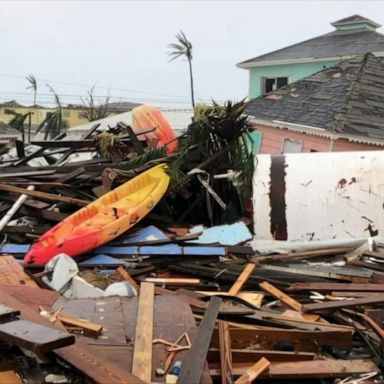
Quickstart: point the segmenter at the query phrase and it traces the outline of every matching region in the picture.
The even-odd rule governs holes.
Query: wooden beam
[[[347,300],[341,300],[326,302],[307,304],[303,305],[303,310],[305,313],[310,312],[315,312],[325,310],[331,310],[351,307],[363,305],[383,303],[384,301],[384,294],[380,294],[382,295],[372,296],[362,298]]]
[[[38,191],[34,191],[6,184],[0,184],[0,190],[6,191],[8,192],[20,194],[24,194],[29,196],[33,196],[39,199],[50,201],[58,202],[63,202],[65,203],[82,207],[89,204],[91,202],[74,198],[66,197],[44,192]]]
[[[156,284],[163,285],[172,285],[191,286],[195,286],[200,284],[200,279],[186,278],[145,278],[145,282],[150,282]]]
[[[249,347],[251,345],[258,345],[260,349],[275,350],[282,350],[284,346],[288,344],[294,351],[310,352],[314,352],[318,351],[319,346],[333,346],[342,349],[348,349],[352,347],[352,338],[353,334],[352,329],[332,331],[312,331],[266,327],[258,329],[250,329],[230,328],[231,342],[233,348],[242,349]],[[215,331],[212,338],[211,347],[218,347],[219,341],[218,332]]]
[[[222,384],[233,384],[232,365],[231,342],[228,323],[220,320],[218,323],[219,340],[220,356],[221,380]]]
[[[232,295],[236,296],[241,290],[243,286],[251,274],[255,267],[255,264],[251,263],[248,263],[243,270],[237,279],[228,292],[231,296]]]
[[[307,361],[283,363],[271,363],[268,373],[261,374],[262,377],[267,377],[278,380],[289,379],[296,379],[332,378],[345,377],[353,375],[374,372],[379,372],[379,370],[373,362],[369,359],[341,360],[326,359],[326,360]],[[234,369],[234,376],[240,376],[245,372],[247,368],[242,368],[238,369]],[[214,377],[220,376],[220,369],[210,369],[210,374]]]
[[[263,350],[239,349],[231,349],[232,363],[249,363],[251,364],[263,357],[267,358],[271,362],[284,362],[305,361],[314,360],[316,356],[316,353],[306,352],[289,352],[285,351]],[[208,355],[209,365],[211,367],[215,367],[215,362],[218,362],[220,358],[220,349],[214,348],[210,348]],[[216,367],[219,367],[218,363]]]
[[[246,370],[235,382],[235,384],[250,384],[266,370],[270,365],[270,363],[266,358],[262,357],[258,362],[251,367]]]
[[[0,372],[0,383],[9,384],[22,384],[22,381],[20,377],[13,371],[9,371],[4,371]]]
[[[343,283],[294,283],[286,290],[290,292],[309,291],[357,291],[364,292],[362,291],[371,292],[379,291],[384,292],[384,284],[379,284],[369,283],[365,284]]]
[[[130,275],[122,266],[119,266],[116,270],[116,271],[120,276],[122,278],[128,283],[139,293],[140,287],[139,285]]]
[[[217,297],[212,297],[202,320],[199,326],[195,340],[193,342],[192,346],[180,375],[178,382],[180,384],[184,384],[199,383],[204,367],[216,320],[222,300]]]
[[[84,334],[89,335],[87,336],[97,337],[101,334],[103,327],[103,326],[89,321],[85,321],[74,317],[58,314],[57,319],[61,321],[64,325],[77,328],[81,328],[84,332]]]
[[[154,284],[143,282],[140,287],[140,294],[138,304],[138,310],[136,322],[136,328],[133,356],[132,369],[132,373],[145,382],[150,383],[152,376],[152,350],[153,328],[154,291]]]
[[[317,257],[321,257],[334,255],[343,254],[351,252],[355,248],[347,247],[341,248],[332,248],[320,250],[311,251],[295,252],[284,254],[279,254],[267,256],[256,256],[252,259],[260,263],[277,261],[282,260],[286,260],[307,259]]]
[[[74,344],[75,340],[75,336],[63,331],[55,329],[26,320],[15,320],[0,325],[0,340],[4,341],[11,344],[28,349],[36,353],[44,353],[70,345]]]
[[[290,308],[291,308],[296,311],[301,312],[302,310],[302,304],[293,299],[266,281],[263,282],[258,285],[262,289],[266,292],[270,294],[281,301],[283,303]]]

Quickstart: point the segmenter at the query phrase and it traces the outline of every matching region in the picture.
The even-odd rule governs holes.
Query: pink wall
[[[255,129],[262,134],[261,138],[260,153],[266,153],[277,154],[282,153],[283,140],[288,139],[302,143],[302,152],[308,152],[312,151],[323,152],[330,152],[330,139],[303,133],[294,132],[284,129],[275,128],[258,125],[254,125]],[[337,151],[378,150],[383,148],[381,147],[373,145],[356,143],[343,139],[339,139],[334,142],[333,147],[333,151]]]

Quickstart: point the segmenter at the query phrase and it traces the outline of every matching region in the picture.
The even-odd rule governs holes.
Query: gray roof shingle
[[[365,54],[342,62],[335,66],[325,69],[310,76],[250,101],[245,111],[246,113],[259,119],[276,120],[322,128],[329,131],[380,139],[384,139],[384,60],[371,54]]]
[[[263,64],[263,62],[286,60],[294,60],[306,58],[326,58],[364,54],[370,52],[384,52],[384,35],[373,30],[363,28],[359,29],[336,30],[326,34],[268,53],[250,59],[237,64],[241,67],[247,64]],[[342,19],[331,24],[335,25],[350,24],[364,22],[371,24],[374,28],[380,25],[359,15],[355,15],[348,18]]]

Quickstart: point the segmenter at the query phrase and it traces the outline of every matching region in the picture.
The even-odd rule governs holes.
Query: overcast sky
[[[25,104],[31,104],[33,99],[25,77],[32,73],[38,80],[38,102],[44,105],[53,101],[45,84],[50,84],[66,103],[80,103],[80,98],[92,85],[96,84],[97,96],[109,94],[115,100],[148,102],[154,104],[173,107],[183,107],[189,104],[189,80],[187,63],[180,60],[169,62],[167,45],[175,40],[174,35],[182,29],[193,44],[193,59],[196,100],[206,101],[212,98],[216,100],[239,99],[247,96],[248,84],[248,71],[236,67],[236,63],[328,32],[334,29],[328,23],[357,13],[384,25],[384,1],[332,1],[321,1],[133,1],[0,1],[0,102],[13,99]]]

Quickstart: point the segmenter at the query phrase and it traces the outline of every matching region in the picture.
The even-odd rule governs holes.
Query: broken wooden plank
[[[333,346],[342,349],[348,349],[352,347],[352,337],[353,333],[352,329],[332,331],[311,331],[292,329],[283,329],[279,328],[265,327],[258,329],[243,329],[230,327],[230,331],[231,339],[233,348],[240,349],[249,347],[251,345],[258,345],[259,349],[276,350],[287,350],[283,347],[289,346],[290,350],[306,352],[314,352],[318,351],[319,346]],[[212,339],[212,347],[218,347],[219,343],[218,334],[215,330]]]
[[[216,320],[222,300],[216,297],[212,297],[203,318],[199,326],[197,334],[193,342],[191,349],[188,354],[188,358],[184,365],[178,381],[179,384],[199,383],[201,378],[209,347]]]
[[[106,361],[105,356],[95,351],[90,349],[86,342],[76,337],[76,344],[55,350],[52,352],[75,367],[98,384],[102,384],[106,383],[113,384],[144,384],[144,382],[129,372],[118,365],[110,361]],[[20,310],[21,314],[23,318],[34,322],[43,325],[57,329],[65,330],[64,326],[59,324],[54,324],[44,317],[40,316],[39,312],[35,311],[28,306],[15,299],[6,293],[0,285],[0,303],[4,304],[13,308]]]
[[[140,284],[140,292],[137,317],[136,322],[136,327],[134,347],[132,367],[132,373],[142,380],[148,383],[151,382],[152,372],[152,350],[153,328],[153,318],[154,296],[154,284],[145,282]]]
[[[12,256],[0,256],[0,285],[18,285],[27,286],[33,288],[38,288],[38,285],[34,282],[32,278],[27,275],[18,261]]]
[[[218,324],[219,340],[220,360],[221,376],[221,380],[222,384],[229,384],[233,383],[232,366],[231,340],[230,338],[229,327],[228,323],[224,321],[219,321]]]
[[[283,351],[263,350],[238,349],[231,349],[232,362],[235,363],[243,362],[244,363],[252,363],[258,360],[263,357],[266,357],[269,361],[273,362],[298,361],[305,361],[314,360],[316,356],[316,353],[306,352],[297,352]],[[220,358],[220,350],[216,348],[210,348],[208,355],[209,365],[211,367],[215,366],[212,362],[218,361]]]
[[[140,288],[139,284],[135,281],[125,269],[121,266],[119,266],[116,270],[117,273],[128,283],[138,292],[139,292]]]
[[[315,283],[295,283],[285,290],[290,292],[309,291],[364,291],[369,292],[380,291],[384,291],[384,284],[379,284],[369,283],[365,284],[343,283],[319,283],[313,282]]]
[[[301,275],[306,276],[319,277],[331,279],[344,280],[349,281],[355,283],[368,283],[369,280],[372,274],[370,271],[367,271],[360,268],[358,273],[356,268],[353,273],[345,267],[337,269],[337,267],[329,268],[329,270],[325,270],[326,268],[322,270],[313,268],[314,269],[307,269],[303,267],[299,268],[295,266],[290,265],[285,267],[281,266],[269,265],[263,265],[260,269],[268,271],[285,272],[283,273],[294,274],[296,277]]]
[[[195,286],[200,284],[201,283],[200,279],[186,278],[145,278],[145,282],[148,282],[153,283],[159,285],[172,285],[191,286]]]
[[[64,315],[62,314],[58,314],[57,319],[61,321],[64,325],[68,326],[82,329],[84,332],[84,334],[93,337],[97,337],[101,334],[103,327],[102,325],[97,324],[90,321],[87,321],[73,317]]]
[[[262,289],[273,296],[278,299],[290,308],[294,309],[296,311],[301,312],[302,308],[302,304],[293,299],[289,296],[275,287],[271,284],[266,281],[263,282],[258,285]]]
[[[379,295],[367,297],[348,300],[341,300],[325,302],[316,303],[308,304],[304,304],[302,308],[304,313],[311,312],[315,312],[324,310],[345,308],[363,305],[384,303],[384,294]]]
[[[24,194],[29,196],[33,196],[40,199],[44,200],[57,202],[61,202],[82,207],[89,204],[91,201],[80,200],[80,199],[61,196],[45,192],[37,191],[31,191],[27,189],[14,186],[6,184],[0,184],[0,190],[20,194]]]
[[[374,372],[379,372],[379,370],[373,362],[369,359],[339,360],[328,359],[326,360],[304,361],[300,362],[278,363],[271,363],[268,373],[261,374],[261,377],[267,377],[278,380],[289,379],[303,379],[347,377],[353,375]],[[238,369],[234,368],[234,376],[241,376],[246,370],[246,368],[242,368]],[[215,377],[220,375],[220,369],[210,369],[210,374]]]
[[[261,263],[277,261],[286,260],[293,260],[306,259],[318,257],[330,256],[349,253],[355,249],[347,246],[342,248],[333,248],[318,250],[311,251],[295,252],[284,254],[279,254],[267,256],[254,256],[253,259],[255,262],[259,262]]]
[[[252,263],[248,263],[243,270],[237,279],[228,292],[231,295],[236,296],[241,290],[243,286],[253,271],[256,265]]]
[[[75,336],[62,331],[45,326],[26,320],[17,320],[9,322],[0,325],[0,340],[4,341],[16,346],[23,347],[37,353],[45,353],[60,348],[74,344],[75,340]]]
[[[22,380],[21,379],[14,371],[9,370],[7,371],[1,371],[0,374],[0,383],[7,384],[22,384]]]
[[[269,368],[270,364],[270,363],[266,358],[262,357],[258,362],[251,367],[247,369],[246,370],[235,382],[235,384],[250,384],[265,371]]]

